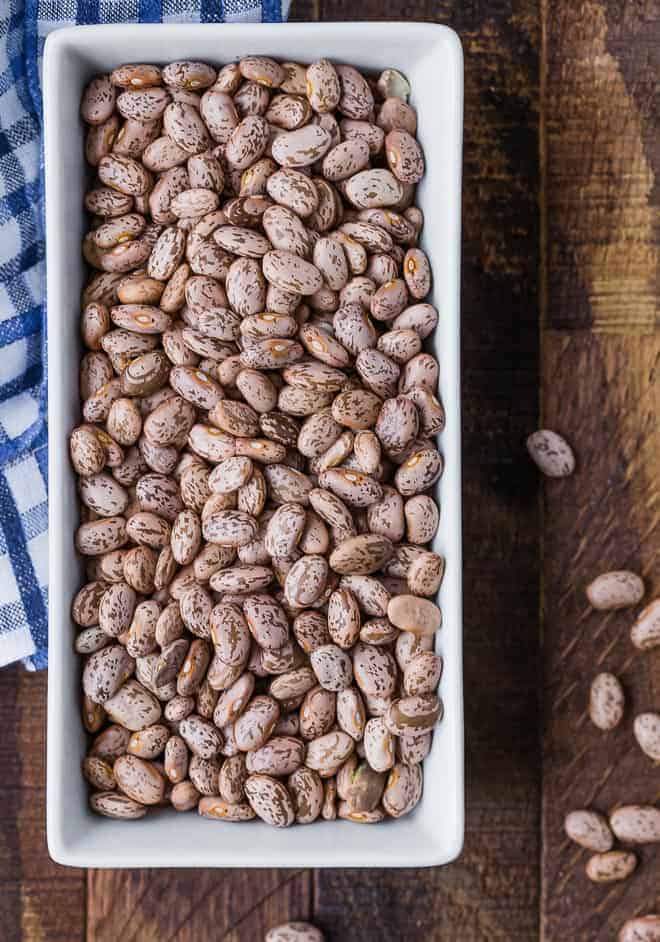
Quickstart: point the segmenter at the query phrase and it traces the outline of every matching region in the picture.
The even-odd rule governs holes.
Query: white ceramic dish
[[[60,864],[95,867],[415,867],[448,863],[459,854],[464,839],[461,564],[459,273],[463,78],[461,46],[455,33],[442,26],[418,23],[299,23],[280,25],[112,25],[63,29],[48,37],[44,60],[46,200],[48,291],[50,478],[50,581],[47,826],[50,855]],[[74,477],[68,463],[67,435],[78,422],[79,300],[85,274],[79,246],[86,226],[82,206],[86,175],[83,153],[83,132],[78,115],[80,95],[88,79],[123,62],[163,62],[192,57],[219,65],[253,52],[306,63],[322,56],[377,72],[390,65],[404,71],[411,83],[428,170],[417,199],[426,216],[422,243],[431,258],[434,275],[433,302],[440,311],[440,322],[432,343],[441,365],[440,391],[448,419],[440,441],[447,467],[437,489],[443,512],[435,548],[447,558],[447,568],[439,599],[445,620],[437,641],[445,666],[440,690],[446,714],[435,734],[432,751],[424,764],[424,796],[412,815],[372,828],[337,820],[279,831],[259,822],[243,825],[211,822],[196,815],[165,812],[130,823],[95,817],[87,807],[87,788],[79,771],[86,738],[80,723],[80,662],[73,650],[69,604],[82,579],[82,567],[74,552],[73,535],[78,518]]]

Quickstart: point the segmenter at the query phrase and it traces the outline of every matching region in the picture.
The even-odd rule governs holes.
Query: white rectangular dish
[[[448,863],[461,852],[464,825],[463,756],[460,433],[460,223],[463,81],[461,46],[455,33],[444,26],[418,23],[348,23],[261,25],[111,25],[64,29],[51,34],[46,44],[43,73],[45,136],[48,317],[50,532],[48,752],[47,830],[50,855],[60,864],[87,867],[418,867]],[[340,820],[278,830],[259,822],[237,825],[169,811],[130,822],[98,818],[88,808],[87,787],[80,772],[86,737],[80,721],[80,658],[74,651],[70,603],[82,580],[82,565],[75,552],[73,539],[79,516],[74,475],[69,465],[67,437],[80,418],[78,387],[80,294],[85,278],[80,246],[85,230],[83,196],[87,179],[79,107],[81,92],[91,77],[124,62],[166,62],[189,57],[220,65],[248,54],[270,55],[283,60],[310,62],[322,56],[376,73],[388,66],[400,69],[410,79],[427,169],[417,201],[426,218],[421,243],[430,257],[435,282],[430,300],[441,313],[431,348],[441,364],[439,393],[446,409],[446,426],[439,440],[446,469],[436,488],[443,514],[433,548],[445,557],[447,566],[439,599],[444,622],[436,643],[445,663],[439,692],[446,710],[424,767],[423,799],[411,815],[373,827],[362,827]]]

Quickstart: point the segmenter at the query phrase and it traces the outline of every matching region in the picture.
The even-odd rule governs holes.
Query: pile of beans
[[[218,70],[200,62],[122,66],[89,82],[80,109],[87,126],[86,157],[96,174],[84,200],[92,219],[82,250],[92,271],[83,294],[80,384],[83,423],[71,433],[70,450],[83,510],[75,545],[86,561],[87,580],[72,602],[77,651],[83,656],[84,725],[93,738],[84,765],[94,811],[113,818],[140,818],[153,805],[230,821],[260,818],[278,827],[322,818],[373,822],[410,813],[422,794],[422,767],[443,708],[436,692],[443,662],[432,650],[442,614],[433,600],[443,578],[444,560],[430,549],[440,515],[430,491],[444,469],[436,438],[444,426],[436,358],[421,348],[437,324],[438,312],[425,300],[432,286],[429,260],[417,244],[424,217],[412,201],[425,167],[405,77],[389,68],[374,82],[349,65],[278,63],[268,57],[248,57]]]

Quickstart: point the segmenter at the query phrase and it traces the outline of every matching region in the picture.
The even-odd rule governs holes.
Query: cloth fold
[[[20,659],[32,671],[47,666],[48,544],[47,484],[47,416],[45,250],[43,234],[40,61],[46,36],[56,28],[85,24],[147,22],[278,22],[286,19],[291,0],[9,0],[0,9],[0,667]]]

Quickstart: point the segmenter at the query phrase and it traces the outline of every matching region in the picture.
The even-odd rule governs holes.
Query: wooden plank
[[[18,666],[3,670],[0,686],[0,766],[2,773],[0,781],[0,936],[4,942],[57,942],[73,942],[84,938],[85,887],[84,872],[61,867],[49,860],[45,841],[45,740],[46,674],[27,674]]]
[[[632,3],[561,0],[547,5],[547,103],[544,111],[547,178],[546,197],[548,226],[545,316],[548,326],[566,328],[592,325],[595,330],[632,332],[652,329],[658,318],[658,275],[660,259],[657,234],[658,176],[660,169],[656,82],[660,63],[660,5],[656,2],[638,5]]]
[[[199,942],[211,937],[226,942],[260,941],[272,926],[291,919],[309,919],[311,915],[311,875],[306,871],[269,870],[250,871],[212,870],[156,870],[110,871],[98,870],[89,872],[87,942]]]
[[[577,474],[565,481],[549,482],[545,490],[544,515],[545,742],[544,753],[543,878],[543,939],[548,942],[570,939],[581,942],[614,937],[622,923],[634,913],[659,910],[657,855],[651,846],[640,850],[640,869],[625,883],[606,886],[590,884],[582,871],[589,855],[567,841],[563,832],[563,818],[572,808],[591,807],[606,812],[617,804],[658,800],[658,778],[649,759],[639,751],[632,734],[633,715],[660,704],[660,653],[635,651],[628,636],[634,612],[598,613],[589,609],[583,587],[600,571],[629,567],[645,577],[649,599],[660,594],[660,562],[657,536],[660,514],[657,485],[657,462],[660,446],[657,418],[660,410],[657,370],[660,359],[660,338],[551,333],[544,339],[544,414],[547,425],[561,429],[576,445],[579,463]],[[590,722],[586,711],[590,678],[603,669],[621,677],[629,703],[621,726],[609,734],[598,731]],[[579,392],[574,387],[574,376],[580,376]]]
[[[293,0],[290,10],[289,17],[289,21],[297,22],[314,21],[320,19],[320,12],[321,0]]]
[[[523,438],[538,423],[538,258],[537,163],[539,15],[536,2],[506,2],[488,6],[488,16],[477,4],[408,2],[392,8],[373,1],[361,4],[359,18],[433,18],[457,29],[463,41],[466,67],[463,281],[463,350],[465,665],[467,774],[465,851],[459,861],[446,869],[382,871],[321,871],[316,873],[316,921],[338,940],[357,938],[390,942],[444,942],[448,940],[530,940],[538,937],[538,831],[540,794],[538,730],[538,522],[535,476],[524,457]],[[356,15],[348,0],[323,0],[323,18],[340,19]]]
[[[575,445],[578,461],[577,474],[564,481],[547,482],[544,489],[543,516],[544,745],[543,776],[542,939],[546,942],[614,938],[623,922],[635,913],[659,911],[657,855],[643,847],[637,872],[622,884],[595,887],[583,874],[588,854],[566,840],[562,827],[564,815],[575,807],[590,806],[606,812],[618,803],[657,801],[659,785],[651,763],[637,747],[631,731],[634,714],[660,704],[660,653],[637,653],[628,637],[635,611],[604,614],[589,610],[583,588],[599,571],[628,567],[644,575],[649,599],[659,594],[657,461],[660,451],[658,365],[660,358],[660,324],[657,313],[658,234],[656,229],[660,154],[654,98],[660,47],[660,5],[560,1],[544,8],[546,45],[544,53],[545,100],[542,160],[545,167],[544,218],[545,265],[542,314],[546,327],[542,343],[543,424],[561,431]],[[610,670],[622,678],[629,704],[621,726],[608,735],[593,728],[586,711],[590,679],[600,670]]]

